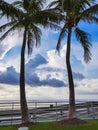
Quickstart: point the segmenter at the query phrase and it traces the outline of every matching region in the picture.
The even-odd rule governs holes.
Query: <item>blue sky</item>
[[[62,40],[62,44],[61,49],[59,54],[55,53],[55,48],[57,40],[59,33],[58,31],[54,31],[49,29],[45,30],[46,29],[42,28],[42,34],[43,32],[41,43],[41,45],[38,49],[34,48],[34,49],[32,54],[30,58],[26,53],[26,65],[25,63],[26,69],[26,87],[27,99],[37,100],[50,99],[65,99],[67,100],[69,96],[68,93],[68,83],[66,67],[65,59],[66,51],[66,39]],[[71,57],[71,61],[74,79],[76,94],[76,99],[81,99],[96,100],[98,96],[98,57],[97,59],[98,51],[98,25],[94,24],[90,25],[89,24],[85,24],[81,22],[80,25],[81,29],[85,30],[91,34],[91,40],[92,46],[91,50],[92,54],[92,59],[89,64],[85,64],[83,60],[83,49],[82,49],[80,44],[78,43],[74,37],[72,37]],[[19,99],[19,80],[20,60],[20,53],[22,40],[22,36],[20,34],[16,33],[15,34],[8,37],[0,44],[0,100],[7,99]]]

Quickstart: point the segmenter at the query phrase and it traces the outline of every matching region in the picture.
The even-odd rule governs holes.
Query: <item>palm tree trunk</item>
[[[75,114],[75,98],[74,85],[72,71],[70,63],[70,48],[71,44],[70,46],[71,42],[70,44],[71,40],[71,28],[69,28],[68,33],[67,45],[66,58],[67,71],[68,75],[69,91],[69,118],[74,118]]]
[[[26,29],[25,29],[24,33],[23,37],[24,35],[23,40],[23,42],[21,52],[21,59],[20,74],[20,101],[21,109],[22,119],[22,123],[26,123],[31,121],[29,111],[28,113],[28,108],[26,100],[25,85],[25,54],[26,40]]]

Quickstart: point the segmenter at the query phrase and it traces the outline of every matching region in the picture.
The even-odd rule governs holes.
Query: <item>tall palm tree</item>
[[[21,51],[21,56],[20,73],[20,99],[22,118],[22,122],[24,123],[31,122],[30,114],[29,113],[26,99],[25,90],[25,54],[26,44],[28,48],[28,54],[31,54],[32,52],[33,47],[36,46],[36,47],[40,44],[41,34],[41,30],[39,27],[39,25],[43,25],[45,27],[57,28],[59,29],[58,25],[54,24],[53,21],[58,21],[58,13],[57,15],[52,13],[49,9],[45,10],[44,7],[45,0],[20,0],[22,1],[17,1],[13,3],[14,4],[9,6],[9,4],[8,3],[4,3],[4,0],[3,3],[6,8],[6,9],[0,6],[0,9],[2,13],[2,16],[7,15],[11,18],[10,22],[7,23],[1,26],[0,27],[0,31],[2,31],[4,32],[0,38],[0,40],[2,40],[15,30],[17,30],[21,31],[23,38],[22,46]],[[14,13],[9,12],[8,14],[7,11],[5,11],[9,9],[9,7],[11,11],[14,10]]]
[[[84,61],[88,63],[91,58],[91,51],[90,53],[91,42],[89,38],[89,34],[86,32],[80,29],[80,27],[78,26],[81,21],[86,22],[90,24],[94,22],[97,23],[98,23],[98,5],[95,0],[56,0],[52,2],[51,2],[48,7],[52,7],[53,10],[57,12],[58,12],[63,15],[63,27],[60,33],[57,44],[56,48],[58,52],[60,50],[60,46],[61,44],[62,38],[67,37],[67,43],[66,60],[67,70],[68,74],[69,92],[69,118],[74,118],[76,116],[75,113],[75,95],[74,84],[72,70],[70,62],[71,43],[72,32],[73,33],[75,33],[76,38],[80,43],[82,46],[84,50]]]

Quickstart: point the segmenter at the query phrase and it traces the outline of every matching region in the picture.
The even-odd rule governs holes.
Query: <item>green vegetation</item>
[[[45,129],[50,130],[98,130],[98,120],[90,120],[89,119],[88,124],[82,125],[69,126],[63,125],[53,122],[49,122],[45,123],[47,122],[42,123],[38,123],[30,127],[29,126],[29,130],[47,130]],[[12,129],[16,130],[18,129],[12,126],[2,126],[1,128],[0,126],[0,130],[14,130]]]

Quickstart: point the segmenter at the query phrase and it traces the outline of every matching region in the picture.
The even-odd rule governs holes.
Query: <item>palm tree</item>
[[[26,44],[28,48],[28,54],[31,54],[32,52],[33,47],[36,46],[36,47],[40,44],[41,34],[41,30],[39,27],[39,25],[43,25],[45,27],[57,28],[59,29],[58,25],[56,25],[52,22],[54,21],[58,21],[58,15],[54,14],[49,10],[48,9],[46,10],[42,7],[44,7],[45,0],[20,0],[22,1],[17,1],[13,3],[14,4],[9,6],[9,4],[8,3],[4,3],[4,0],[3,3],[4,7],[6,7],[6,9],[0,6],[0,9],[2,13],[2,16],[7,15],[11,18],[10,22],[9,22],[5,24],[0,27],[0,31],[2,31],[4,32],[0,38],[0,40],[2,40],[15,30],[17,30],[21,31],[22,35],[23,35],[23,39],[21,51],[21,56],[20,73],[20,102],[21,106],[22,122],[24,123],[31,122],[30,114],[29,113],[26,99],[25,90],[25,54]],[[14,13],[9,12],[8,14],[7,11],[10,7],[10,11],[14,10]]]
[[[80,43],[82,46],[84,50],[84,60],[86,63],[90,61],[91,59],[91,54],[90,50],[91,46],[91,42],[89,38],[89,34],[86,32],[80,29],[80,27],[78,26],[81,21],[84,22],[86,22],[90,24],[94,22],[97,23],[98,23],[98,5],[95,0],[57,0],[52,2],[51,2],[48,7],[52,7],[52,11],[53,10],[57,12],[58,12],[63,15],[63,27],[61,31],[58,40],[56,48],[58,52],[60,49],[61,42],[64,37],[67,37],[67,43],[66,60],[67,70],[68,74],[69,92],[69,118],[74,118],[76,116],[75,113],[75,95],[74,84],[72,70],[70,62],[71,43],[72,32],[73,33],[75,33],[76,38]]]

